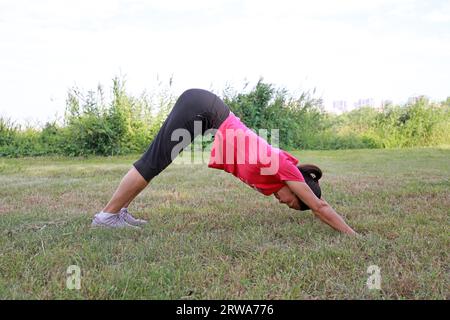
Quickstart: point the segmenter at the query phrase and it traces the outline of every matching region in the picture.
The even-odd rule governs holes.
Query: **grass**
[[[421,148],[419,149],[324,151],[292,152],[303,162],[317,163],[325,171],[321,184],[324,196],[363,237],[355,238],[339,234],[319,221],[309,212],[296,212],[278,204],[273,197],[264,197],[230,175],[201,165],[182,166],[173,164],[152,182],[130,208],[133,213],[150,221],[142,230],[93,230],[89,226],[92,215],[106,203],[123,175],[138,156],[82,159],[45,157],[41,158],[0,159],[0,299],[322,299],[449,299],[449,278],[450,149]],[[79,266],[82,274],[80,291],[66,289],[67,269],[71,264]],[[378,265],[381,270],[381,290],[369,290],[366,285],[369,265]]]

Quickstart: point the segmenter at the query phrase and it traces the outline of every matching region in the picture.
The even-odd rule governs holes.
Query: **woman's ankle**
[[[116,207],[112,206],[105,206],[107,207],[103,208],[102,212],[105,213],[117,214],[120,213],[121,207],[118,209]]]

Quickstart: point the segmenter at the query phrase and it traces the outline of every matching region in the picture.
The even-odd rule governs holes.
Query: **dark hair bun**
[[[306,180],[306,177],[304,176],[309,176],[309,177],[317,182],[319,181],[322,176],[322,172],[320,168],[315,165],[311,164],[301,164],[303,165],[299,165],[298,167],[300,171]]]
[[[297,166],[297,167],[301,173],[305,180],[305,182],[311,189],[315,195],[319,198],[321,198],[321,189],[319,184],[319,180],[320,180],[322,176],[322,172],[320,168],[315,165],[309,164],[302,164]],[[300,198],[300,210],[308,210],[310,209]]]

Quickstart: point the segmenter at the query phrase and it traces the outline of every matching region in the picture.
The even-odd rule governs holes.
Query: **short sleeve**
[[[278,173],[279,179],[282,181],[296,181],[303,182],[305,181],[303,176],[300,171],[297,167],[298,160],[290,154],[284,151],[283,150],[280,154],[280,165],[281,163]]]

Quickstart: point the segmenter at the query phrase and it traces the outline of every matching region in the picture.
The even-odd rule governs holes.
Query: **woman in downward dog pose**
[[[234,115],[219,97],[208,91],[200,89],[189,89],[178,98],[172,110],[148,149],[123,178],[108,204],[93,218],[92,227],[135,227],[146,223],[146,221],[134,218],[127,209],[131,201],[147,186],[149,182],[169,165],[183,148],[189,145],[197,135],[214,130],[215,134],[208,167],[223,170],[232,174],[253,188],[267,196],[273,195],[283,204],[297,210],[311,210],[321,220],[337,230],[349,234],[356,234],[321,196],[319,181],[323,173],[316,165],[299,164],[297,159],[285,151],[273,147],[247,127]],[[190,139],[178,139],[187,135]]]

